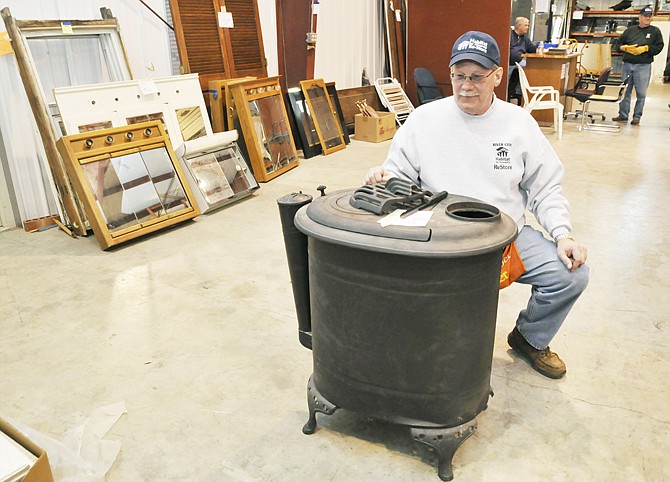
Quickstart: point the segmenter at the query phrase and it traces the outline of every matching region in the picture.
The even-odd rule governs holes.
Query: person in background
[[[536,371],[550,378],[562,378],[566,372],[565,364],[548,346],[588,283],[587,249],[573,238],[568,203],[562,191],[563,165],[531,114],[519,107],[496,98],[493,91],[503,79],[499,48],[495,40],[487,33],[471,31],[462,35],[453,46],[450,63],[453,95],[421,106],[414,110],[397,132],[383,165],[371,168],[364,179],[367,184],[385,182],[392,177],[401,177],[433,192],[443,191],[473,197],[496,206],[515,220],[519,233],[515,243],[526,271],[515,281],[532,286],[531,295],[526,308],[519,313],[515,327],[508,336],[508,343],[517,354],[527,360]],[[526,224],[526,210],[530,210],[552,239],[547,239],[542,232]]]
[[[639,19],[639,24],[628,27],[620,37],[618,45],[614,45],[614,51],[623,52],[622,79],[628,79],[628,83],[624,97],[619,106],[618,115],[611,120],[618,122],[628,122],[633,88],[635,89],[636,98],[631,125],[639,125],[643,112],[647,90],[651,79],[651,66],[654,56],[660,53],[664,46],[663,36],[659,28],[650,25],[654,9],[650,6],[645,6],[640,10]]]
[[[519,83],[519,75],[515,63],[518,62],[523,68],[525,65],[524,53],[536,53],[536,47],[527,36],[530,23],[528,18],[522,17],[516,17],[510,36],[510,56],[508,74],[508,100],[513,103],[520,104],[521,94]]]

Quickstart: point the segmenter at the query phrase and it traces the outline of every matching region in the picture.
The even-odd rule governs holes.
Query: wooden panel
[[[307,53],[306,34],[309,30],[311,13],[310,0],[276,0],[277,30],[278,64],[281,84],[284,91],[292,87],[299,87],[299,82],[306,79],[307,65]]]
[[[353,133],[354,120],[354,116],[360,112],[355,102],[365,100],[367,104],[377,111],[386,111],[381,102],[373,85],[337,90],[339,101],[340,102],[345,123],[350,134]]]
[[[456,39],[468,30],[477,30],[485,32],[496,38],[501,54],[501,62],[505,71],[502,79],[506,79],[509,55],[509,49],[511,2],[502,2],[498,0],[482,0],[477,3],[475,13],[471,2],[437,2],[433,0],[413,0],[408,3],[407,20],[407,94],[415,105],[419,105],[413,75],[414,67],[426,67],[432,72],[437,82],[450,83],[449,61],[452,47]],[[502,99],[507,99],[507,83],[503,81],[496,89],[497,96]],[[452,95],[450,85],[444,87],[445,95]]]

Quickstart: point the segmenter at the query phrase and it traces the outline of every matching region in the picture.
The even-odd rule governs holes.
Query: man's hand
[[[568,238],[558,240],[557,247],[557,252],[560,259],[570,271],[575,271],[580,266],[586,262],[587,256],[587,249],[572,239]]]
[[[388,181],[391,178],[396,176],[392,173],[384,170],[383,166],[375,166],[368,171],[364,180],[365,184],[372,184],[384,182]]]
[[[637,44],[633,44],[631,45],[621,45],[619,48],[621,51],[632,54],[632,52],[636,47],[637,49]]]
[[[627,51],[633,55],[639,55],[648,51],[649,50],[649,46],[648,45],[645,45],[641,46],[635,47]]]

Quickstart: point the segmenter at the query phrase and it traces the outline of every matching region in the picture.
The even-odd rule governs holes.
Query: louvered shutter
[[[224,36],[231,46],[232,56],[231,69],[236,77],[248,76],[267,77],[267,71],[257,3],[257,0],[219,0],[233,16],[234,29],[225,29]]]
[[[209,81],[244,76],[267,77],[267,73],[257,4],[256,0],[170,0],[170,5],[181,64],[190,73],[198,73],[202,89],[207,90]],[[233,15],[234,29],[218,28],[218,13],[223,6]]]

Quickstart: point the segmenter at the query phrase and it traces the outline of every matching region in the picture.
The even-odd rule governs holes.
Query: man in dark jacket
[[[638,125],[642,116],[647,91],[651,76],[651,66],[654,56],[660,53],[664,45],[663,37],[659,28],[650,25],[653,12],[652,6],[647,6],[641,9],[639,17],[639,25],[634,25],[626,29],[619,39],[619,44],[614,47],[615,51],[623,52],[622,78],[628,78],[628,83],[624,98],[619,105],[619,113],[613,120],[619,122],[627,122],[631,105],[632,91],[635,87],[636,101],[633,112],[632,125]]]
[[[521,93],[519,89],[519,78],[515,63],[519,62],[522,66],[525,65],[523,57],[523,53],[536,53],[536,47],[527,36],[529,28],[529,19],[524,17],[516,17],[514,27],[511,31],[510,40],[510,51],[508,85],[508,100],[516,99],[517,101],[521,98]]]

